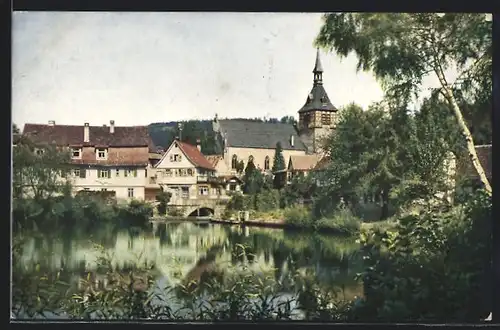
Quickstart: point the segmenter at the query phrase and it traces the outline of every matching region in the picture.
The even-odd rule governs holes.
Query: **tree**
[[[286,184],[286,167],[285,160],[283,154],[283,150],[280,142],[277,142],[275,152],[273,163],[272,171],[274,175],[274,179],[273,184],[275,189],[282,189]]]
[[[52,145],[39,146],[35,147],[27,138],[21,138],[13,150],[13,178],[14,198],[23,198],[30,195],[36,202],[39,202],[63,193],[67,188],[68,181],[67,178],[71,170],[70,164],[70,155],[69,151],[64,151]]]
[[[165,215],[167,210],[167,206],[170,201],[172,195],[170,192],[162,191],[157,194],[156,196],[156,201],[159,203],[157,207],[158,213],[162,215]]]
[[[243,160],[241,160],[236,163],[236,170],[238,174],[242,174],[245,168]]]
[[[247,167],[245,168],[245,172],[243,180],[244,181],[244,185],[243,189],[245,194],[254,194],[259,193],[264,183],[264,179],[261,173],[256,168],[252,160],[247,163]]]
[[[289,124],[296,124],[296,119],[292,116],[284,116],[280,119],[280,123]]]
[[[431,13],[413,14],[396,14],[341,13],[325,15],[323,25],[316,40],[317,45],[336,51],[342,58],[353,52],[358,56],[358,70],[362,69],[366,71],[372,70],[391,99],[406,104],[412,94],[417,93],[424,77],[431,74],[438,78],[440,86],[434,93],[443,97],[455,117],[466,142],[468,152],[474,166],[486,190],[491,194],[492,188],[478,159],[473,138],[460,107],[459,96],[477,100],[485,100],[491,97],[492,35],[492,24],[485,14],[457,14],[453,13],[439,14]],[[446,78],[445,70],[453,66],[457,67],[458,77],[453,83]]]

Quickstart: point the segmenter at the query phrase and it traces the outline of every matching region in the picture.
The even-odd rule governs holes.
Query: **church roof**
[[[227,139],[227,147],[255,148],[270,149],[275,149],[278,141],[284,150],[293,150],[306,151],[306,147],[300,139],[296,130],[293,124],[256,122],[244,120],[234,120],[229,119],[225,120],[218,120],[218,127],[220,132],[225,134]],[[292,137],[293,135],[293,147],[291,144]]]
[[[312,89],[306,100],[305,104],[303,106],[298,112],[301,113],[313,110],[332,111],[336,111],[338,110],[331,102],[322,84],[315,84]]]

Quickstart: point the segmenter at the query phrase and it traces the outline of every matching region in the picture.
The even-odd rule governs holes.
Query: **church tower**
[[[323,77],[322,79],[323,70],[320,58],[319,48],[318,47],[315,65],[313,72],[313,86],[302,108],[298,111],[299,115],[298,131],[301,139],[307,147],[309,153],[322,153],[321,144],[322,140],[329,135],[335,127],[338,117],[338,110],[331,102],[323,86]]]

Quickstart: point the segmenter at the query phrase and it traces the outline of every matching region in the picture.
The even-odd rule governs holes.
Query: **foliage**
[[[475,322],[486,317],[491,309],[491,300],[487,298],[491,273],[491,199],[485,191],[479,191],[468,203],[455,209],[426,211],[418,215],[408,215],[400,219],[394,230],[385,232],[369,231],[361,236],[365,252],[366,270],[362,275],[365,286],[365,297],[357,312],[357,319],[384,321],[388,322],[409,320],[423,322]]]
[[[283,154],[283,150],[280,142],[277,142],[275,152],[273,163],[272,171],[274,175],[274,181],[273,185],[275,189],[282,189],[286,184],[286,173],[282,171],[286,170],[285,160]]]
[[[168,209],[167,213],[169,216],[176,217],[180,217],[184,215],[184,210],[180,207],[172,207]]]
[[[165,215],[167,210],[167,206],[170,201],[172,195],[170,192],[164,191],[160,191],[156,196],[156,201],[159,203],[157,207],[158,213],[161,215]]]
[[[150,204],[143,201],[135,200],[134,199],[129,202],[127,209],[126,207],[120,210],[126,225],[141,227],[145,226],[149,223],[149,219],[153,216],[153,208]]]
[[[337,211],[333,217],[329,218],[322,218],[314,222],[315,229],[322,231],[331,231],[342,234],[355,235],[359,234],[360,227],[361,223],[360,219],[354,216],[350,210],[346,208],[342,208]]]
[[[286,226],[296,228],[313,228],[313,221],[311,216],[311,212],[307,208],[300,206],[292,206],[284,210],[285,224]]]
[[[279,209],[280,203],[280,194],[278,190],[270,189],[272,190],[263,190],[259,193],[255,195],[255,210],[264,212]]]
[[[293,177],[290,184],[286,185],[284,189],[281,190],[281,196],[282,196],[280,205],[282,208],[294,205],[301,200],[310,200],[313,196],[315,192],[314,175],[312,174],[305,176],[301,173],[298,175]]]
[[[13,149],[13,186],[14,198],[20,198],[25,195],[32,196],[37,202],[54,196],[62,194],[68,182],[68,177],[71,171],[70,163],[70,155],[69,151],[61,150],[55,146],[51,145],[39,146],[35,147],[27,138],[22,138]]]
[[[245,170],[244,178],[243,179],[244,183],[243,190],[245,194],[254,194],[260,192],[264,182],[264,178],[260,171],[256,169],[255,165],[254,165],[253,161],[249,161]]]
[[[401,14],[335,13],[324,15],[324,23],[316,41],[318,45],[334,50],[342,57],[346,57],[349,53],[354,52],[358,58],[358,69],[371,70],[382,83],[389,101],[398,107],[405,109],[412,95],[417,95],[425,77],[432,73],[438,79],[440,87],[433,92],[435,96],[441,95],[454,117],[483,183],[491,194],[491,187],[484,174],[484,170],[478,160],[474,147],[474,141],[464,115],[464,103],[476,103],[485,114],[490,112],[488,103],[491,98],[492,36],[492,23],[485,14],[437,13]],[[458,77],[454,82],[447,80],[445,70],[453,67],[458,71]]]
[[[245,167],[244,164],[243,160],[239,160],[236,164],[236,170],[238,174],[242,174],[244,170]]]

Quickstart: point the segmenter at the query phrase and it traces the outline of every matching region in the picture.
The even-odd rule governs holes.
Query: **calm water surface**
[[[134,265],[147,263],[155,265],[154,276],[159,287],[174,286],[188,280],[198,280],[206,273],[216,270],[228,273],[235,266],[246,265],[251,272],[273,274],[275,280],[283,280],[293,274],[300,274],[310,277],[326,290],[334,290],[339,292],[339,297],[349,299],[362,295],[362,284],[354,278],[361,269],[361,257],[358,244],[353,239],[309,232],[291,232],[280,229],[270,229],[251,227],[229,226],[216,224],[170,223],[156,225],[147,230],[124,229],[112,230],[104,228],[91,234],[81,234],[77,232],[52,235],[38,235],[28,238],[23,245],[21,257],[13,267],[13,276],[22,272],[31,272],[36,265],[46,272],[57,272],[64,268],[68,282],[76,284],[90,272],[97,281],[105,275],[99,274],[98,259],[104,251],[110,258],[115,269],[126,271]],[[284,297],[291,296],[294,292],[292,288],[280,294]]]

